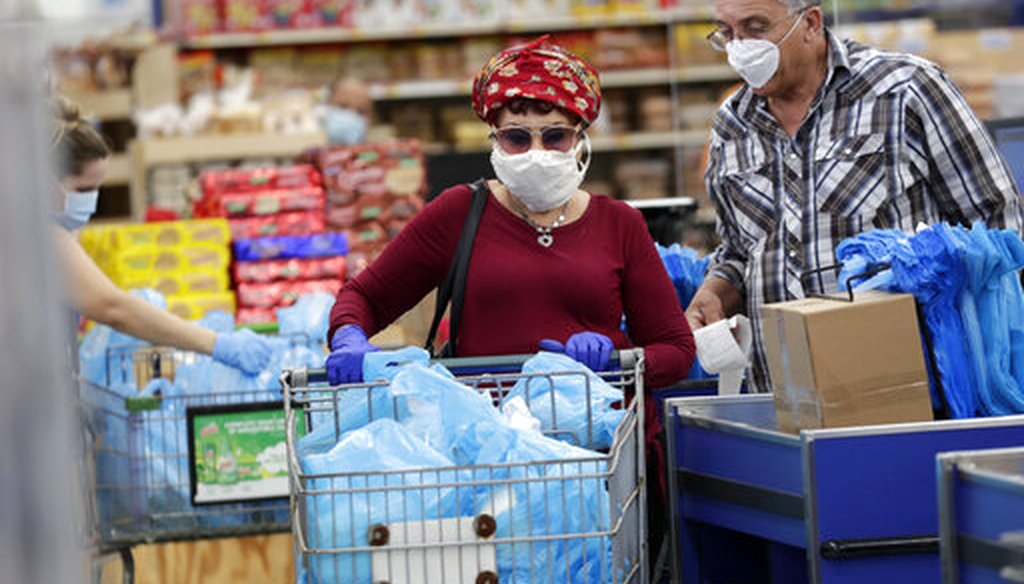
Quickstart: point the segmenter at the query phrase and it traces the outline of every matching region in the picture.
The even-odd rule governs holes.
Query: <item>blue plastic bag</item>
[[[366,547],[370,525],[453,517],[459,515],[455,490],[450,487],[434,487],[430,485],[452,484],[457,478],[452,461],[414,436],[394,420],[382,419],[349,433],[328,453],[308,455],[300,461],[304,472],[321,478],[310,478],[305,486],[314,492],[361,489],[370,491],[307,495],[305,508],[308,520],[308,545],[314,549]],[[313,581],[343,584],[368,584],[372,583],[370,553],[333,554],[310,557],[310,576]],[[438,469],[433,471],[393,473],[389,471],[410,471],[414,469]],[[322,476],[341,472],[346,474],[332,477]]]
[[[307,338],[309,342],[318,345],[326,341],[327,332],[329,327],[329,315],[335,301],[335,296],[324,292],[316,292],[302,295],[294,305],[277,309],[278,331],[281,336],[301,336]]]
[[[517,397],[524,399],[535,417],[540,420],[544,431],[563,441],[597,450],[606,450],[611,447],[616,429],[624,416],[623,393],[592,372],[585,366],[563,354],[540,352],[525,363],[522,369],[523,374],[535,374],[553,372],[579,372],[580,374],[525,377],[519,380],[508,394],[504,401]]]
[[[520,584],[547,582],[600,582],[594,575],[604,572],[606,582],[612,573],[610,542],[596,535],[607,530],[611,524],[610,509],[602,473],[607,471],[605,461],[598,454],[535,433],[476,425],[468,431],[483,447],[478,451],[476,480],[511,481],[496,488],[481,487],[475,497],[477,513],[487,513],[495,517],[498,528],[495,537],[517,539],[575,534],[596,534],[590,539],[575,538],[544,543],[499,544],[496,549],[499,581]],[[551,465],[543,461],[561,461]]]
[[[367,382],[384,380],[389,381],[393,380],[403,366],[414,363],[428,366],[430,362],[430,355],[424,348],[409,346],[398,350],[369,352],[365,354],[363,362],[363,379]]]

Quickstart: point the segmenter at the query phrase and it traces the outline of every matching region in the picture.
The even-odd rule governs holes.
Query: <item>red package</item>
[[[392,200],[387,210],[387,217],[391,220],[406,220],[410,219],[423,207],[424,203],[423,198],[416,196],[410,196],[406,197],[397,197]]]
[[[325,198],[324,191],[318,187],[307,187],[298,189],[272,190],[245,193],[238,193],[222,194],[213,199],[211,206],[215,208],[219,216],[233,217],[258,215],[272,215],[280,213],[296,211],[319,211],[323,209],[325,204]]]
[[[311,165],[296,165],[287,167],[271,168],[237,169],[203,173],[198,180],[204,197],[232,193],[253,192],[284,189],[300,189],[321,186],[320,173]]]
[[[239,219],[231,219],[229,223],[233,240],[269,236],[296,235],[305,235],[323,232],[325,227],[324,216],[322,212],[292,212],[277,215]]]
[[[339,279],[323,279],[318,280],[265,283],[242,283],[238,285],[237,296],[239,306],[251,308],[269,308],[292,305],[303,294],[315,292],[324,292],[336,295],[343,285]]]
[[[356,202],[345,206],[328,206],[325,212],[325,221],[328,226],[338,229],[354,229],[358,224],[370,221],[378,221],[386,219],[390,207],[385,203],[372,200],[364,201],[360,199]]]
[[[239,325],[244,325],[273,323],[277,321],[276,308],[239,308],[236,313],[236,323]]]
[[[234,269],[235,280],[239,282],[254,283],[264,283],[282,280],[312,280],[319,279],[344,278],[346,271],[346,258],[341,256],[327,258],[278,260],[255,262],[236,262]]]
[[[345,204],[355,201],[360,195],[360,186],[370,184],[382,184],[386,175],[386,169],[378,167],[365,167],[361,168],[336,165],[323,166],[323,181],[331,202],[335,204]]]
[[[389,241],[388,232],[381,224],[374,221],[371,221],[359,224],[350,229],[343,230],[347,237],[351,251],[356,251],[368,253],[375,249],[380,248]]]

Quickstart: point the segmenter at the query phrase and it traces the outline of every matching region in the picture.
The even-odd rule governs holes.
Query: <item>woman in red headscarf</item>
[[[487,181],[487,199],[476,234],[465,283],[465,295],[458,334],[458,357],[532,353],[540,348],[563,351],[597,371],[605,368],[612,348],[643,347],[646,359],[646,388],[667,387],[686,376],[695,353],[694,340],[671,283],[641,214],[622,202],[579,189],[591,158],[586,129],[598,115],[601,99],[598,75],[588,64],[545,38],[498,53],[476,76],[472,94],[475,113],[490,126],[493,145],[491,161],[498,179]],[[326,365],[331,383],[360,382],[364,353],[377,349],[366,340],[407,311],[445,280],[473,195],[469,184],[448,188],[418,214],[376,261],[341,289],[331,315],[329,337],[332,352]],[[655,440],[659,427],[653,400],[647,400],[648,455],[655,466],[655,475],[663,478],[660,444]],[[651,510],[664,520],[663,480],[655,480]],[[628,332],[621,327],[624,315]]]
[[[590,142],[585,131],[598,115],[602,98],[597,73],[581,59],[543,38],[499,52],[478,74],[473,84],[473,110],[491,129],[493,148],[491,162],[498,180],[487,181],[488,197],[473,245],[458,336],[458,357],[529,353],[542,349],[563,351],[595,370],[605,369],[612,348],[644,347],[647,387],[665,387],[685,377],[694,356],[694,342],[672,286],[640,213],[622,202],[579,189],[590,161]],[[363,355],[374,348],[366,340],[401,316],[445,280],[473,196],[469,184],[448,188],[422,210],[374,262],[341,290],[331,314],[329,338],[332,350],[327,366],[331,383],[361,381]],[[620,327],[625,314],[628,333]]]

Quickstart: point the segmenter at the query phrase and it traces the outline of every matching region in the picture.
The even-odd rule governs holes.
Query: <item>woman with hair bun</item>
[[[67,300],[72,307],[88,318],[134,337],[153,343],[212,355],[218,361],[251,374],[260,372],[269,361],[271,350],[266,340],[249,330],[218,334],[176,317],[117,287],[95,264],[80,245],[74,233],[86,225],[97,207],[99,189],[105,178],[108,169],[110,150],[104,138],[82,117],[73,103],[62,97],[56,97],[52,103],[54,131],[51,146],[58,172],[58,212],[54,214],[56,251],[63,268],[68,287]]]

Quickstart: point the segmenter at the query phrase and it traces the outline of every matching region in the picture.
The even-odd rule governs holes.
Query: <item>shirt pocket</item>
[[[886,136],[880,132],[863,135],[849,136],[833,142],[819,145],[815,153],[815,170],[814,185],[818,211],[840,218],[873,218],[880,207],[889,201],[889,178],[887,168]]]
[[[723,203],[734,219],[735,233],[745,250],[752,251],[771,233],[775,231],[778,221],[775,202],[774,160],[770,152],[757,140],[744,140],[726,144],[722,148],[722,161],[716,169],[715,177]]]

